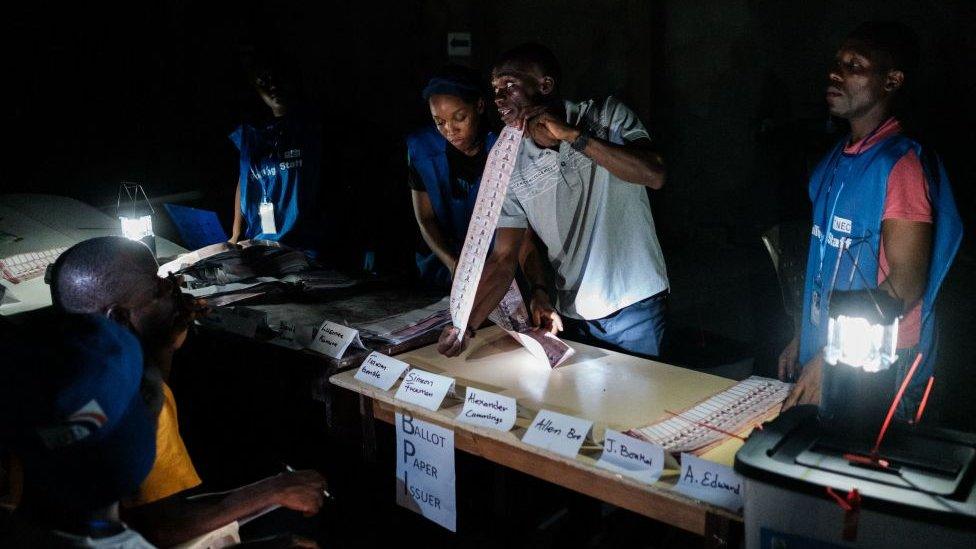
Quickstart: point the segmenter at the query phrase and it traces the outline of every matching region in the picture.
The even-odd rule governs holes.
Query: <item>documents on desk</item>
[[[666,451],[674,453],[687,452],[700,455],[726,439],[778,412],[780,405],[788,395],[792,385],[774,379],[753,376],[683,411],[671,411],[669,418],[646,427],[630,430],[627,434],[662,446]]]
[[[546,363],[552,368],[557,368],[574,354],[574,350],[568,345],[557,337],[544,330],[531,326],[528,313],[517,285],[513,280],[508,291],[497,306],[488,317],[525,348],[541,362]]]
[[[52,264],[68,247],[60,247],[47,250],[18,254],[0,259],[0,276],[12,284],[18,284],[24,281],[43,276],[48,265]]]
[[[360,332],[363,337],[382,341],[393,344],[398,344],[415,339],[436,330],[438,331],[451,322],[449,311],[449,298],[445,297],[441,300],[428,306],[385,318],[361,327]]]

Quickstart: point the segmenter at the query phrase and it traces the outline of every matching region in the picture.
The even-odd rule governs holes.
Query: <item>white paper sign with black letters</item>
[[[394,396],[395,399],[421,406],[432,411],[436,411],[454,383],[455,379],[414,368],[408,371]]]
[[[457,418],[461,422],[507,432],[513,427],[516,419],[516,402],[513,398],[471,387],[467,387],[463,408]]]
[[[406,363],[375,351],[365,358],[354,378],[362,382],[374,386],[384,391],[389,390],[410,366]]]
[[[605,433],[604,450],[596,465],[602,468],[625,475],[646,484],[652,484],[658,480],[662,473],[664,462],[664,452],[661,446],[634,438],[614,430],[608,428]]]
[[[396,412],[395,419],[397,454],[396,476],[397,480],[396,499],[399,505],[412,510],[451,531],[456,531],[456,501],[454,451],[454,431],[414,418],[408,413]]]
[[[590,421],[546,410],[540,410],[521,439],[525,443],[546,449],[563,456],[571,458],[575,457],[583,443],[592,425]]]
[[[340,359],[351,344],[359,348],[363,348],[357,330],[326,320],[322,324],[317,331],[311,343],[310,348],[325,355],[336,359]]]
[[[737,512],[743,507],[743,482],[741,477],[730,467],[706,460],[689,453],[681,453],[681,472],[675,490],[689,497]]]

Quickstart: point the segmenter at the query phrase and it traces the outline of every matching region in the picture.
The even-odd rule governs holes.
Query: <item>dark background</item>
[[[353,189],[356,204],[333,204],[349,221],[349,231],[378,253],[378,264],[393,271],[408,260],[417,237],[405,184],[403,135],[429,118],[418,94],[430,72],[449,61],[469,64],[486,74],[496,54],[527,39],[548,44],[563,61],[565,95],[580,99],[614,93],[633,106],[658,139],[670,165],[667,187],[651,196],[672,282],[673,362],[701,368],[731,367],[767,373],[790,330],[774,272],[758,237],[773,225],[807,222],[806,174],[834,137],[823,99],[827,67],[840,40],[863,19],[897,19],[912,26],[920,37],[924,61],[914,85],[910,123],[926,143],[937,148],[948,167],[968,233],[941,299],[943,359],[935,399],[946,404],[940,417],[949,425],[976,429],[972,374],[974,301],[966,280],[972,280],[973,177],[976,172],[973,99],[976,4],[970,1],[864,1],[655,0],[651,1],[410,0],[394,2],[169,2],[69,5],[41,2],[5,5],[2,16],[3,81],[1,191],[65,194],[112,211],[120,180],[141,182],[157,202],[182,202],[216,210],[229,225],[237,168],[236,151],[226,136],[242,118],[261,114],[261,105],[245,79],[241,58],[252,51],[273,48],[291,56],[301,69],[306,94],[322,111],[332,163],[325,167],[325,187]],[[448,60],[447,32],[472,32],[473,56]],[[361,215],[369,211],[386,222],[364,224]]]

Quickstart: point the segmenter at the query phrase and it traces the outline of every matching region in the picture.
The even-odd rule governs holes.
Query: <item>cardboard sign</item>
[[[454,384],[455,379],[413,368],[408,371],[394,396],[398,400],[418,405],[432,411],[436,411],[445,397],[448,391]]]
[[[689,497],[737,512],[743,507],[743,482],[741,477],[735,473],[732,468],[697,457],[692,454],[681,453],[681,472],[675,490]]]
[[[385,391],[389,390],[406,370],[410,366],[406,363],[375,351],[364,360],[354,378],[362,382],[376,387]]]
[[[467,387],[463,408],[457,419],[462,422],[507,432],[513,427],[516,419],[516,401],[512,398],[483,390]]]
[[[661,446],[634,438],[614,430],[606,429],[603,453],[596,464],[599,467],[628,476],[646,484],[652,484],[658,480],[662,473],[664,462],[664,451]]]
[[[407,413],[396,412],[395,419],[397,454],[396,476],[397,480],[396,498],[399,505],[412,510],[451,531],[456,531],[456,503],[453,431],[412,417]]]
[[[540,410],[521,440],[526,443],[549,450],[563,456],[571,458],[575,457],[592,425],[592,422],[546,410]]]
[[[364,347],[359,339],[357,330],[326,320],[321,325],[315,335],[310,345],[311,349],[336,359],[340,359],[351,344],[361,348]]]

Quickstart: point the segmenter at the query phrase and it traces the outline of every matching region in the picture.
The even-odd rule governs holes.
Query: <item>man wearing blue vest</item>
[[[918,354],[923,356],[895,416],[906,421],[915,414],[934,369],[936,350],[934,301],[961,241],[962,227],[945,171],[936,156],[902,133],[900,122],[893,114],[894,107],[918,60],[918,46],[912,31],[899,23],[864,23],[848,36],[837,53],[834,68],[830,71],[826,99],[831,114],[849,121],[851,131],[815,169],[808,184],[813,207],[813,226],[804,287],[803,310],[799,332],[779,357],[780,378],[799,378],[784,406],[821,403],[823,357],[829,313],[829,297],[834,290],[873,290],[886,292],[904,304],[898,334],[894,384],[900,385]]]
[[[240,153],[239,174],[235,196],[234,218],[230,242],[235,243],[240,240],[257,239],[277,241],[301,249],[314,258],[322,251],[322,232],[318,200],[320,168],[322,149],[322,129],[309,109],[298,101],[297,70],[281,59],[269,56],[258,60],[251,72],[252,85],[272,116],[259,123],[243,123],[228,136]]]

